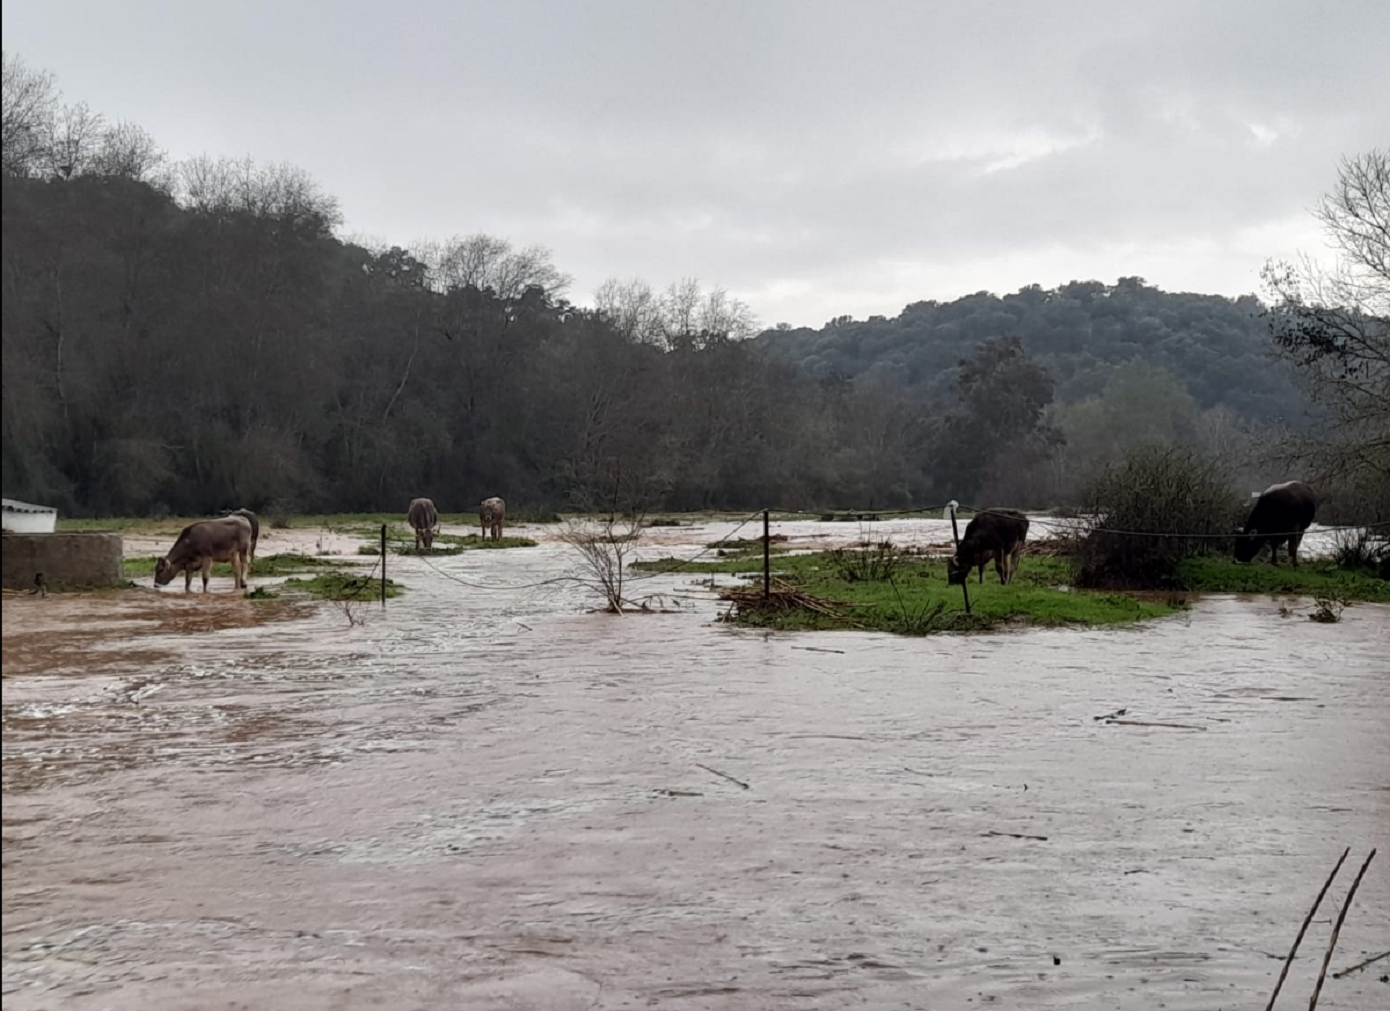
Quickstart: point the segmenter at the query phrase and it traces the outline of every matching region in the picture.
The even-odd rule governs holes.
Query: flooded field
[[[618,617],[587,612],[597,598],[566,576],[573,563],[552,530],[527,528],[540,547],[387,561],[406,595],[348,616],[332,605],[244,601],[221,579],[207,597],[175,590],[4,599],[4,988],[6,1009],[481,1008],[1263,1008],[1302,916],[1344,846],[1356,867],[1372,845],[1381,847],[1340,935],[1334,972],[1390,947],[1390,606],[1353,605],[1337,625],[1306,621],[1307,601],[1212,596],[1178,617],[1114,631],[1045,630],[909,639],[864,633],[766,634],[713,623],[719,607],[693,574],[643,577],[636,594],[661,594],[669,613]],[[1319,1007],[1365,1009],[1390,1006],[1387,961],[1327,982]],[[1310,930],[1279,1005],[1304,1006],[1327,942],[1337,904],[1328,900]],[[652,529],[643,554],[692,556],[735,524]],[[867,532],[906,543],[947,544],[948,522],[875,523]],[[857,524],[778,523],[805,547],[857,539]],[[304,550],[307,533],[275,532],[260,550]],[[1351,876],[1347,868],[1328,898],[1340,901]]]

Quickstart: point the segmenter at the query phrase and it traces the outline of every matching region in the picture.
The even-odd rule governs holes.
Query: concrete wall
[[[3,549],[3,577],[0,581],[5,588],[33,588],[36,573],[42,573],[49,589],[113,586],[124,584],[122,538],[120,534],[101,532],[23,534],[5,532],[0,539]]]

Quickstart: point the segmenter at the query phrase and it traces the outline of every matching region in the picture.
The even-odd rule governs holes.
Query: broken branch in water
[[[1378,850],[1372,849],[1355,877],[1335,923],[1315,988],[1309,1006],[1309,1011],[1315,1010],[1339,936],[1343,924],[1363,877]]]
[[[1332,974],[1334,979],[1340,979],[1354,972],[1358,971],[1390,956],[1390,951],[1385,951],[1366,959],[1361,962]]]
[[[1266,1007],[1266,1011],[1272,1011],[1278,995],[1281,990],[1305,933],[1322,901],[1349,853],[1351,847],[1347,847],[1332,870],[1304,919],[1287,956],[1273,992]]]
[[[990,830],[983,833],[985,836],[1018,838],[1019,839],[1041,841],[1048,841],[1048,837],[1039,835],[1025,834],[1002,831]]]
[[[749,784],[718,770],[701,763],[694,763],[699,767],[715,775],[734,783],[745,790],[751,789]]]
[[[843,655],[846,651],[842,650],[816,647],[804,646],[793,646],[792,649],[828,653],[839,654]]]
[[[1189,729],[1203,731],[1209,729],[1203,726],[1163,722],[1156,722],[1106,718],[1104,722],[1108,725],[1118,725],[1148,727],[1183,729]]]

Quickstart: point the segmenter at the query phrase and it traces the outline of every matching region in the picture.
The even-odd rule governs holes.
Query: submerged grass
[[[260,556],[252,563],[252,577],[276,577],[318,570],[331,567],[336,563],[329,559],[292,553]],[[128,577],[153,575],[157,559],[147,556],[137,556],[124,558],[124,574]],[[230,563],[215,563],[212,568],[212,576],[232,576]]]
[[[459,554],[467,550],[494,550],[537,546],[538,542],[529,537],[507,536],[495,540],[482,538],[479,534],[458,535],[442,533],[435,536],[429,549],[416,549],[413,533],[398,531],[388,531],[387,548],[392,554],[407,555],[450,556]],[[358,548],[358,555],[375,556],[380,555],[379,532],[374,535],[360,533],[370,539]]]

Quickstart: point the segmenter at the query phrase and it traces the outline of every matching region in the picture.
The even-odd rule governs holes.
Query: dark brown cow
[[[481,503],[479,513],[483,539],[487,539],[490,533],[493,540],[498,540],[502,537],[505,508],[504,500],[499,497],[490,497]]]
[[[1010,582],[1017,568],[1029,527],[1029,520],[1022,512],[1011,509],[989,509],[980,513],[970,521],[954,555],[948,562],[948,582],[953,585],[964,584],[971,569],[978,567],[981,583],[986,562],[993,559],[1002,586]]]
[[[155,581],[158,586],[168,585],[179,572],[185,573],[185,592],[190,592],[193,572],[199,568],[202,573],[203,592],[207,593],[210,571],[214,562],[231,562],[236,589],[245,589],[245,573],[252,537],[251,523],[243,516],[229,516],[218,519],[197,522],[184,528],[168,554],[164,557],[156,560]]]
[[[229,516],[241,516],[249,521],[251,528],[251,541],[246,563],[246,572],[249,576],[255,556],[259,535],[259,521],[257,515],[249,509],[241,508],[230,511]]]
[[[415,549],[418,553],[423,543],[424,550],[430,550],[439,523],[437,510],[432,500],[428,498],[416,498],[410,503],[408,511],[408,521],[415,533]]]
[[[1312,522],[1316,513],[1316,498],[1311,488],[1301,482],[1293,481],[1271,486],[1260,494],[1235,542],[1234,555],[1239,562],[1250,563],[1267,542],[1271,548],[1271,562],[1276,565],[1279,545],[1287,541],[1292,565],[1297,567],[1297,551],[1303,535]]]

